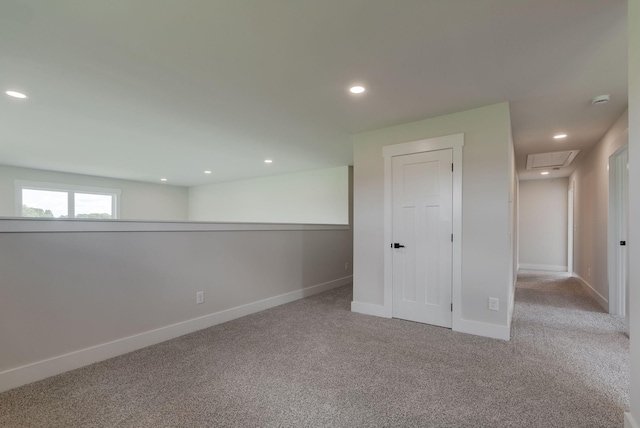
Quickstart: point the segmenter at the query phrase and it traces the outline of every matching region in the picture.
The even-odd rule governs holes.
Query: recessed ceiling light
[[[160,180],[164,182],[168,181],[167,180],[167,178],[161,178]]]
[[[265,163],[269,164],[273,162],[273,160],[269,159],[265,159],[264,162]]]
[[[353,94],[361,94],[365,92],[365,87],[358,85],[354,86],[353,86],[348,90]]]
[[[547,175],[550,173],[548,171],[544,171],[539,174],[543,175]]]
[[[558,134],[553,136],[554,139],[563,139],[567,137],[567,134]]]
[[[205,170],[204,173],[205,174],[210,174],[213,172],[209,170]]]
[[[8,95],[15,98],[24,99],[29,98],[25,94],[15,91],[8,90],[8,91],[4,92]]]

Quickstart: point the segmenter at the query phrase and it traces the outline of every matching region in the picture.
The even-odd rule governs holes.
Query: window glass
[[[26,189],[22,189],[22,216],[27,217],[68,218],[68,193],[64,192],[48,190]]]
[[[111,219],[114,218],[112,210],[113,204],[113,196],[111,195],[94,194],[86,193],[75,193],[75,218]]]

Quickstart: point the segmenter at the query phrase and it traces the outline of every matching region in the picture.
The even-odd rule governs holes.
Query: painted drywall
[[[570,177],[570,185],[574,185],[574,273],[583,280],[587,289],[606,310],[608,310],[609,285],[608,262],[608,218],[609,196],[609,178],[608,165],[610,155],[627,142],[628,114],[626,110],[611,128],[581,161],[574,172]]]
[[[507,328],[509,324],[510,265],[513,257],[510,247],[509,195],[511,186],[509,166],[510,122],[508,103],[494,105],[449,115],[354,135],[354,302],[367,306],[384,305],[384,250],[387,245],[384,241],[384,187],[383,146],[460,133],[464,133],[462,203],[462,294],[461,311],[463,318],[472,322],[491,324]],[[488,311],[488,297],[498,297],[501,303],[499,312]]]
[[[509,153],[509,160],[508,167],[510,188],[509,189],[509,239],[510,245],[509,249],[511,258],[508,280],[509,288],[509,306],[508,319],[509,327],[511,321],[515,303],[515,289],[517,282],[519,254],[519,244],[520,240],[519,231],[518,213],[519,205],[519,182],[516,167],[515,154],[515,150],[511,133],[509,133],[509,143],[508,147]]]
[[[519,262],[521,268],[542,270],[567,271],[567,258],[568,190],[569,182],[568,178],[554,178],[556,179],[532,180],[526,180],[520,181],[520,243]]]
[[[627,428],[640,428],[640,300],[640,262],[640,246],[633,243],[640,243],[640,98],[640,43],[640,26],[636,24],[640,21],[640,0],[629,0],[628,19],[629,43],[628,47],[629,73],[629,162],[630,166],[629,175],[629,237],[630,245],[629,249],[630,271],[630,324],[631,356],[630,360],[631,368],[631,387],[630,412],[627,416],[625,426]]]
[[[6,232],[0,234],[0,390],[20,373],[27,379],[42,367],[80,356],[96,347],[110,350],[115,340],[150,344],[145,337],[156,335],[158,329],[174,328],[177,324],[192,321],[215,314],[225,317],[225,312],[246,313],[246,305],[263,307],[264,298],[282,301],[280,296],[293,293],[300,298],[314,286],[325,287],[350,283],[352,260],[352,237],[348,226],[317,226],[306,229],[295,225],[289,230],[276,230],[277,226],[263,225],[260,230],[142,231],[147,225],[140,223],[140,231],[114,232],[32,233]],[[196,305],[196,291],[205,291],[205,303]],[[103,222],[104,227],[117,227],[119,223]]]
[[[198,186],[189,188],[189,220],[202,221],[241,222],[303,223],[314,224],[349,224],[349,175],[348,166],[272,176],[254,179]]]
[[[16,217],[14,180],[21,180],[101,187],[121,189],[120,219],[187,221],[187,200],[188,192],[187,188],[162,184],[155,184],[93,176],[73,174],[0,165],[0,217]]]

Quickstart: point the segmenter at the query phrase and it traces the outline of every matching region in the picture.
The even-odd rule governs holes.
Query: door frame
[[[609,230],[608,249],[609,293],[609,313],[615,315],[628,316],[626,304],[627,300],[628,272],[628,261],[618,243],[624,235],[628,236],[628,200],[627,196],[628,174],[628,144],[624,144],[609,157]]]
[[[575,189],[575,182],[571,181],[569,185],[568,192],[568,205],[567,216],[568,214],[567,223],[567,270],[568,276],[574,276],[574,231],[575,233],[574,214],[575,207],[574,205],[575,199],[574,195]]]
[[[462,151],[464,143],[464,133],[390,145],[383,147],[384,167],[384,302],[383,306],[384,316],[392,318],[393,279],[392,252],[390,246],[392,239],[392,157],[446,149],[452,149],[453,168],[452,205],[452,231],[454,235],[452,253],[452,330],[459,330],[459,326],[462,319],[461,312],[462,240]]]

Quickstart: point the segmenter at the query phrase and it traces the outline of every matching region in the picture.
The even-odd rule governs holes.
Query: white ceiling
[[[12,165],[155,182],[166,176],[170,184],[190,185],[352,164],[351,134],[505,101],[511,102],[513,135],[521,178],[535,178],[539,174],[523,171],[527,154],[581,148],[577,162],[625,110],[627,102],[626,0],[180,0],[1,0],[0,5],[0,89],[22,90],[30,96],[26,101],[0,96],[0,164]],[[363,83],[369,90],[357,98],[346,91],[352,83]],[[611,93],[611,103],[591,106],[591,97]],[[561,130],[570,136],[559,143],[550,137]],[[567,176],[571,169],[563,168],[555,176]],[[263,159],[274,158],[274,164],[264,165]]]

